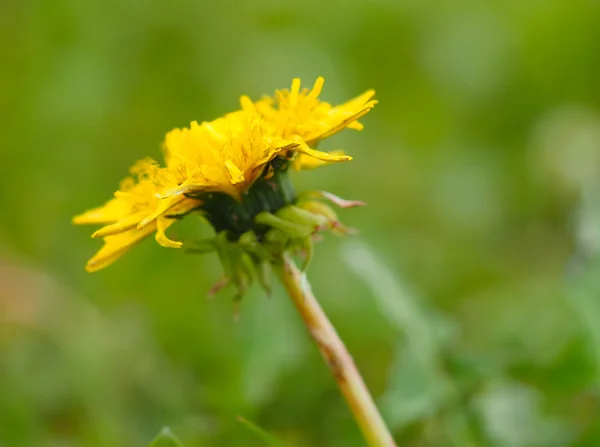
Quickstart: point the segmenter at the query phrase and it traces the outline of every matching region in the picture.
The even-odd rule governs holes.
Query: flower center
[[[263,175],[252,184],[246,191],[241,194],[241,200],[237,200],[228,194],[220,192],[210,192],[198,194],[192,197],[204,201],[200,209],[205,212],[205,216],[217,233],[227,231],[228,237],[232,240],[236,240],[243,234],[252,230],[258,238],[263,235],[269,227],[255,223],[255,217],[262,212],[274,213],[285,206],[295,202],[296,196],[287,174],[288,162],[282,157],[272,161],[273,174],[269,176]],[[266,168],[265,173],[270,171]]]

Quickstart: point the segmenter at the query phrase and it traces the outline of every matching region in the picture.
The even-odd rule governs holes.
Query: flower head
[[[329,153],[318,151],[314,148],[317,143],[345,128],[363,129],[357,120],[368,112],[375,104],[373,90],[337,107],[318,100],[323,84],[323,78],[318,78],[311,90],[300,88],[300,80],[294,79],[290,90],[277,91],[274,98],[264,98],[254,102],[244,95],[241,99],[241,109],[210,122],[191,122],[190,127],[168,131],[163,144],[165,163],[164,167],[149,159],[140,161],[131,168],[132,176],[125,179],[112,199],[103,206],[86,212],[74,218],[75,224],[105,224],[91,236],[104,238],[105,245],[88,263],[86,268],[90,271],[98,270],[110,264],[140,240],[153,233],[161,246],[177,248],[183,244],[166,237],[165,230],[177,219],[195,210],[202,212],[218,231],[227,231],[234,240],[246,232],[252,231],[262,237],[266,229],[273,226],[274,220],[266,217],[264,213],[274,215],[284,207],[294,205],[296,198],[285,173],[290,164],[297,168],[314,167],[330,162],[347,161],[352,159],[340,151]]]

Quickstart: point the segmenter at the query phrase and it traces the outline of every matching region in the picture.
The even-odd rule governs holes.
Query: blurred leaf
[[[423,357],[410,346],[400,343],[390,373],[388,389],[380,401],[383,412],[393,427],[403,427],[415,421],[433,416],[448,399],[449,391],[444,379],[437,370],[424,363]]]
[[[596,370],[596,382],[598,387],[600,387],[600,301],[598,298],[600,295],[600,257],[596,256],[596,258],[589,261],[585,261],[580,259],[573,261],[572,266],[574,273],[568,284],[567,291],[567,299],[578,318],[585,333],[585,341],[589,349],[590,355],[594,362]]]
[[[183,445],[180,441],[172,432],[169,427],[165,427],[159,434],[149,445],[149,447],[183,447]]]
[[[248,428],[251,431],[266,443],[269,447],[284,447],[283,443],[272,435],[260,427],[246,419],[240,416],[239,415],[238,421]]]
[[[567,301],[571,306],[586,334],[586,343],[588,344],[591,356],[595,363],[597,376],[597,385],[600,386],[600,327],[598,323],[600,319],[600,266],[600,196],[597,192],[600,185],[594,183],[587,188],[583,187],[581,202],[576,215],[575,235],[578,243],[577,251],[570,264],[570,275],[566,290]]]
[[[281,376],[294,370],[300,365],[306,354],[308,344],[302,327],[295,317],[294,310],[285,299],[266,298],[263,293],[251,293],[245,305],[240,322],[236,326],[239,335],[238,339],[244,347],[242,362],[244,396],[254,407],[271,399]]]
[[[404,333],[407,339],[407,344],[413,344],[416,349],[422,356],[430,361],[434,361],[444,347],[455,337],[455,327],[448,319],[426,307],[425,302],[413,292],[399,279],[399,275],[391,270],[387,263],[367,244],[354,239],[342,247],[342,259],[353,270],[357,277],[364,281],[370,288],[375,299],[374,303],[379,306],[381,314],[394,326]]]
[[[454,331],[450,322],[443,317],[426,308],[423,302],[403,284],[382,259],[365,243],[354,241],[343,246],[342,253],[343,260],[370,288],[382,315],[405,335],[405,341],[400,343],[390,374],[388,389],[381,400],[384,413],[393,427],[401,427],[423,418],[431,417],[433,413],[447,403],[451,394],[451,387],[441,367],[443,347],[452,340]]]
[[[572,442],[573,433],[565,423],[543,414],[542,410],[543,404],[540,393],[536,390],[512,381],[499,381],[490,384],[477,396],[474,402],[474,406],[481,416],[486,434],[494,447],[565,446]]]

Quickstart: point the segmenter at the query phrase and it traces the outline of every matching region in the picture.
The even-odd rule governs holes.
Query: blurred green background
[[[260,446],[264,444],[236,419],[241,415],[276,435],[289,447],[356,447],[365,445],[331,377],[281,288],[268,299],[255,287],[244,300],[236,323],[230,289],[207,301],[207,291],[222,273],[215,256],[195,256],[146,241],[105,271],[87,275],[82,266],[101,244],[89,238],[93,228],[71,226],[71,216],[107,201],[135,159],[159,155],[164,132],[196,120],[210,120],[237,107],[240,94],[256,97],[288,86],[297,75],[310,87],[319,74],[326,78],[323,100],[338,103],[373,87],[381,103],[363,120],[364,132],[346,131],[322,145],[327,149],[343,148],[356,157],[353,162],[294,175],[298,190],[320,188],[369,203],[365,208],[341,211],[343,221],[362,230],[360,236],[322,241],[309,271],[317,296],[344,338],[401,446],[599,446],[600,436],[600,3],[588,0],[414,1],[153,1],[6,0],[0,3],[0,148],[0,447],[144,446],[167,424],[187,446]],[[174,234],[187,242],[211,233],[196,217],[175,226]]]

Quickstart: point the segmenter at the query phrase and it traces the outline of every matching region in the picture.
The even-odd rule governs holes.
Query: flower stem
[[[318,348],[326,361],[360,428],[367,442],[370,447],[395,447],[395,443],[358,371],[352,358],[336,331],[314,296],[304,273],[302,273],[288,256],[284,255],[282,265],[277,268],[280,279],[287,290]]]

